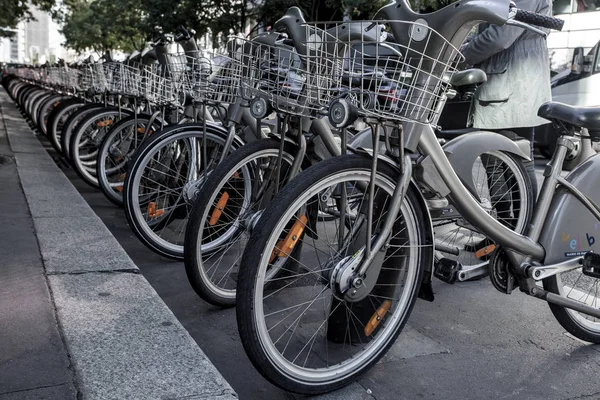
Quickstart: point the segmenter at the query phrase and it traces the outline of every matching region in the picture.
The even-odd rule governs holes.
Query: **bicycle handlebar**
[[[564,24],[564,20],[557,18],[524,10],[518,8],[514,17],[514,20],[522,22],[526,24],[532,25],[549,29],[560,31],[563,29]]]

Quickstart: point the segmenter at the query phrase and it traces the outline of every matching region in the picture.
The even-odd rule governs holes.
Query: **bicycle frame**
[[[562,186],[600,221],[600,207],[572,184],[560,175],[562,165],[568,150],[573,145],[568,136],[561,136],[554,155],[547,165],[544,174],[544,180],[536,205],[532,220],[524,236],[510,230],[483,209],[457,176],[436,137],[433,129],[430,125],[416,124],[405,124],[406,136],[405,143],[418,143],[417,148],[420,153],[430,159],[445,186],[437,189],[449,192],[447,197],[465,219],[493,241],[504,247],[514,270],[529,281],[522,287],[529,295],[600,318],[600,310],[586,306],[541,289],[535,283],[551,276],[581,267],[582,256],[576,256],[566,261],[550,265],[543,265],[545,250],[538,241],[542,232],[553,199],[558,186]],[[363,275],[370,266],[376,254],[389,240],[392,224],[398,213],[403,199],[402,195],[407,190],[411,177],[410,158],[407,154],[404,158],[404,173],[400,174],[385,222],[370,251],[365,252],[358,274]]]

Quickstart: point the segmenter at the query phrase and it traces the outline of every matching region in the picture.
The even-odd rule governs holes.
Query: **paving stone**
[[[343,388],[333,392],[322,395],[309,397],[305,396],[300,396],[296,395],[295,398],[299,400],[301,399],[322,400],[335,400],[339,399],[350,400],[375,400],[375,397],[371,396],[370,390],[366,389],[359,383],[355,382]]]
[[[396,341],[379,363],[395,362],[399,360],[439,353],[449,353],[449,350],[438,343],[429,338],[407,325],[404,328],[402,332]]]
[[[42,170],[47,171],[46,167],[53,167],[52,170],[56,170],[56,164],[52,158],[46,153],[43,152],[44,156],[36,153],[16,153],[15,157],[17,165],[21,168],[36,168]]]
[[[59,217],[35,218],[34,222],[47,274],[62,273],[78,273],[86,271],[138,270],[129,257],[109,231],[95,215],[90,217]]]
[[[34,389],[2,394],[0,394],[0,400],[76,400],[77,398],[76,391],[72,385],[65,384],[56,386],[38,388]]]
[[[58,169],[55,171],[39,171],[32,169],[19,168],[19,174],[21,178],[21,184],[26,195],[28,204],[33,217],[86,217],[94,214],[89,206]]]
[[[144,399],[213,398],[220,395],[224,399],[237,398],[231,388],[143,277],[135,274],[121,273],[90,273],[78,275],[55,275],[49,277],[53,289],[59,317],[63,324],[65,339],[77,371],[81,390],[85,399],[114,399],[135,398]]]

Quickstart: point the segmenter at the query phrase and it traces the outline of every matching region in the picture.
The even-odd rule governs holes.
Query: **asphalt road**
[[[492,398],[521,399],[551,399],[600,398],[600,383],[597,378],[600,367],[600,347],[583,343],[568,335],[556,321],[545,303],[516,292],[508,296],[495,291],[487,279],[454,285],[435,282],[436,301],[432,303],[419,300],[401,338],[383,360],[355,384],[341,391],[323,397],[330,399],[481,399]],[[127,225],[123,212],[103,197],[102,193],[87,186],[72,171],[65,169],[66,174],[113,234],[162,298],[242,399],[289,399],[298,397],[274,387],[259,375],[246,357],[237,333],[234,309],[224,310],[210,306],[196,296],[187,281],[182,263],[168,260],[154,254],[139,242]]]

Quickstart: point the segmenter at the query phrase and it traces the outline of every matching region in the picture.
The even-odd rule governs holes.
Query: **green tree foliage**
[[[416,10],[420,10],[422,12],[431,12],[444,7],[455,2],[457,0],[410,0],[412,8]]]
[[[0,37],[11,36],[14,34],[13,30],[20,21],[32,19],[32,16],[28,0],[2,0],[0,3]],[[37,7],[44,11],[50,11],[55,4],[55,0],[32,0],[31,2],[33,6]]]
[[[141,1],[137,0],[116,1],[112,0],[77,1],[71,0],[65,10],[55,16],[63,23],[62,33],[65,37],[67,46],[77,51],[89,49],[101,52],[118,49],[126,51],[141,50],[145,44],[145,35],[141,27],[143,27],[143,15],[140,7]]]
[[[258,18],[265,26],[269,26],[282,16],[289,7],[295,6],[301,9],[307,21],[328,21],[341,20],[345,17],[349,17],[355,19],[369,19],[380,8],[388,2],[385,0],[328,0],[324,1],[318,0],[266,0],[258,11]]]
[[[62,32],[65,36],[67,46],[78,51],[89,49],[100,51],[120,49],[126,51],[143,48],[146,41],[151,39],[162,33],[173,33],[179,25],[195,30],[198,36],[210,31],[215,35],[221,32],[227,35],[231,29],[235,32],[241,31],[250,19],[255,19],[252,0],[180,0],[176,1],[154,0],[67,0],[63,9],[55,12],[55,19],[63,24]]]
[[[89,49],[100,51],[120,49],[126,51],[141,50],[146,42],[160,33],[173,33],[179,24],[196,31],[197,35],[203,35],[209,31],[215,39],[220,32],[226,37],[230,31],[239,32],[248,27],[249,23],[261,24],[266,27],[270,26],[285,13],[290,6],[300,7],[308,21],[331,21],[345,18],[360,19],[371,19],[376,11],[389,1],[387,0],[185,0],[64,0],[62,9],[54,9],[54,17],[62,23],[67,46],[78,51]],[[411,0],[413,8],[425,11],[431,11],[451,3],[455,0]],[[54,0],[36,0],[51,4]]]
[[[260,21],[264,22],[265,26],[269,26],[282,16],[289,7],[296,6],[300,8],[308,21],[326,21],[341,20],[345,17],[353,19],[369,19],[373,17],[378,10],[389,2],[389,0],[328,0],[324,1],[318,0],[266,0],[259,9],[257,14]],[[413,9],[425,12],[432,12],[457,0],[411,0],[411,5]]]

